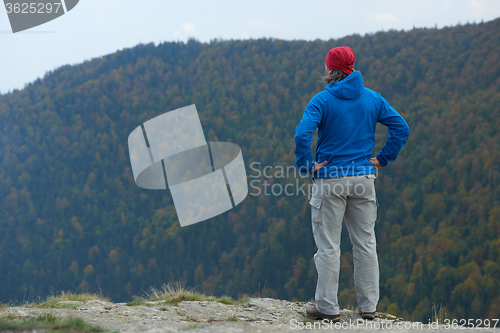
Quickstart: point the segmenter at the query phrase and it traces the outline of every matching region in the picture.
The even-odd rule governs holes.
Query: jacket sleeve
[[[316,103],[314,97],[307,105],[302,118],[299,124],[296,128],[295,141],[295,149],[296,163],[300,173],[307,173],[312,172],[314,163],[311,152],[312,134],[319,124],[322,118],[322,107]]]
[[[397,158],[398,154],[408,139],[409,135],[409,126],[401,115],[393,108],[389,104],[382,96],[381,98],[382,102],[381,104],[377,121],[388,127],[389,135],[385,144],[381,150],[376,156],[382,166],[386,166],[389,161],[393,161]]]

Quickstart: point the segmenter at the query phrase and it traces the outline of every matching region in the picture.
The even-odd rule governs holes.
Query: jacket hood
[[[364,90],[363,79],[361,73],[357,72],[354,72],[349,75],[342,81],[336,82],[332,85],[327,83],[326,89],[335,96],[341,99],[354,99],[361,95]]]

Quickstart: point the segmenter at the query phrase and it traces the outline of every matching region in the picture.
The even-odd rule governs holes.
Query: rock
[[[108,302],[97,300],[90,300],[85,303],[85,304],[80,306],[76,308],[76,310],[83,311],[98,311],[102,312],[106,310],[110,310],[118,307],[118,305],[110,302]]]
[[[0,309],[0,317],[28,318],[50,313],[56,316],[76,316],[93,325],[97,325],[110,331],[159,333],[181,332],[188,330],[193,333],[200,332],[247,333],[272,332],[294,332],[298,329],[307,329],[308,325],[315,331],[326,331],[320,327],[321,321],[313,321],[306,317],[305,310],[309,303],[303,302],[293,302],[268,298],[251,298],[247,303],[231,305],[208,301],[181,301],[177,306],[164,304],[164,302],[150,302],[145,305],[128,306],[124,303],[113,303],[95,300],[79,305],[77,309],[69,308],[28,308],[16,307]],[[342,324],[361,323],[355,327],[348,327],[350,331],[365,332],[376,330],[381,333],[393,333],[395,329],[386,329],[387,325],[406,324],[415,324],[390,314],[378,313],[376,319],[372,322],[362,320],[359,314],[352,310],[344,309],[340,311]],[[424,324],[423,329],[418,329],[419,333],[435,333],[437,329],[428,329]],[[495,330],[482,329],[481,333],[495,332]],[[440,326],[439,331],[447,333],[451,330],[443,330]],[[370,324],[379,326],[370,328]],[[341,330],[334,327],[333,331]]]
[[[56,304],[58,305],[82,305],[85,303],[78,301],[61,301]]]
[[[27,313],[21,310],[18,310],[16,314],[18,318],[19,317],[27,317],[28,315]]]

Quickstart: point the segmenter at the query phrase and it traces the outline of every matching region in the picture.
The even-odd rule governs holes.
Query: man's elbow
[[[409,127],[408,125],[404,120],[400,127],[399,125],[398,127],[394,134],[396,135],[397,140],[403,142],[403,144],[406,143],[409,137]]]
[[[296,131],[295,138],[295,143],[297,144],[304,143],[308,144],[307,143],[309,140],[310,135],[307,134],[307,133],[300,131]]]
[[[402,136],[401,140],[402,138],[403,143],[406,143],[409,137],[410,132],[408,124],[405,121],[405,126],[403,128],[402,132]]]

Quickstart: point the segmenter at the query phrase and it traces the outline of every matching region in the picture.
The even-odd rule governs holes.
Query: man
[[[376,169],[386,166],[389,161],[394,161],[409,137],[409,128],[406,122],[396,110],[378,93],[364,87],[361,73],[354,71],[355,54],[348,46],[332,48],[325,59],[326,89],[313,97],[306,107],[302,120],[296,129],[295,142],[296,163],[300,171],[310,173],[313,181],[312,196],[310,201],[313,235],[318,249],[314,257],[318,275],[315,297],[316,304],[308,307],[305,313],[316,319],[327,319],[333,322],[340,321],[339,308],[337,298],[340,267],[340,246],[342,222],[344,219],[353,246],[354,284],[360,313],[363,319],[374,319],[379,296],[379,270],[374,227],[377,214],[377,203],[374,185]],[[389,136],[384,146],[376,157],[371,157],[375,139],[374,135],[377,121],[388,127]],[[311,152],[312,132],[318,127],[318,140],[316,150],[316,162],[312,157]]]

